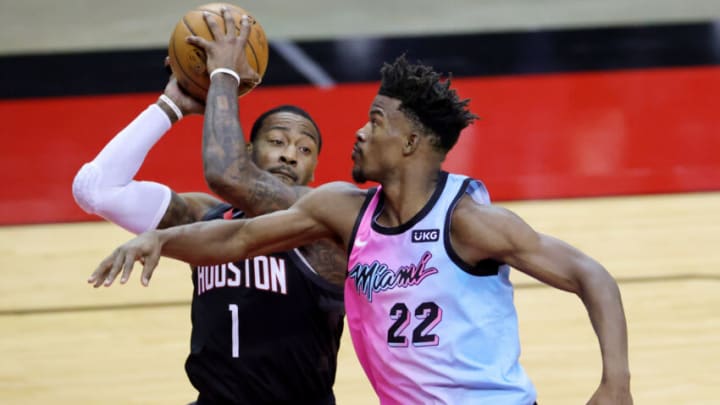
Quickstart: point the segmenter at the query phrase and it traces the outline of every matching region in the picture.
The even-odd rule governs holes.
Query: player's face
[[[288,185],[305,185],[312,181],[315,168],[317,164],[319,135],[311,121],[304,117],[290,112],[279,112],[266,117],[252,145],[253,160],[258,167],[271,173]]]
[[[411,130],[410,124],[403,112],[399,110],[400,101],[386,96],[379,95],[374,98],[369,111],[369,121],[356,132],[356,140],[352,153],[353,164],[352,175],[354,181],[362,183],[368,180],[381,182],[384,177],[391,174],[401,161],[403,156],[403,144]]]

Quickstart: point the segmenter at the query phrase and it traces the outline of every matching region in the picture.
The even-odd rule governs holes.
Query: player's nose
[[[362,142],[366,141],[367,136],[364,130],[365,129],[365,125],[357,130],[355,134],[356,140],[358,142]]]
[[[281,154],[280,157],[281,162],[294,166],[297,164],[297,153],[296,148],[292,147],[286,147]]]

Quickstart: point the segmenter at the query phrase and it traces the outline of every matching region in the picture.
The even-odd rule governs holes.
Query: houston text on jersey
[[[285,259],[269,256],[259,256],[245,259],[242,267],[235,263],[206,266],[198,266],[196,270],[197,284],[197,295],[202,294],[216,288],[239,287],[251,288],[283,294],[287,294],[287,284]]]

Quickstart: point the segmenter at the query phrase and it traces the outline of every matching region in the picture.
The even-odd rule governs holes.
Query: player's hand
[[[592,397],[587,403],[589,405],[632,405],[633,401],[631,393],[629,388],[629,384],[619,384],[619,386],[603,382],[598,388]]]
[[[260,77],[249,65],[245,51],[245,47],[251,28],[249,18],[246,14],[242,18],[239,33],[231,13],[227,8],[222,8],[225,29],[219,26],[215,20],[211,18],[209,13],[205,12],[204,17],[209,29],[215,41],[210,41],[198,36],[188,36],[188,42],[203,49],[207,55],[206,64],[209,73],[218,68],[226,68],[234,70],[240,77],[242,83],[256,83],[260,82]]]
[[[194,114],[204,114],[205,106],[203,101],[195,99],[183,90],[179,85],[175,76],[171,74],[168,82],[164,90],[164,94],[172,100],[180,109],[184,116]],[[169,68],[169,57],[165,57],[165,66]]]
[[[96,288],[102,285],[110,286],[122,270],[121,283],[127,282],[132,271],[135,261],[140,261],[143,265],[141,280],[142,284],[147,286],[149,282],[153,272],[159,261],[162,246],[156,231],[151,231],[142,234],[127,242],[114,250],[113,253],[103,260],[87,280],[91,284]]]

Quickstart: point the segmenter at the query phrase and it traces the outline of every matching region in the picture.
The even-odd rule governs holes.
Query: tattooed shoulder
[[[173,191],[171,195],[171,200],[167,209],[157,228],[162,229],[178,225],[181,225],[196,222],[197,219],[188,203],[182,196]]]

